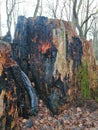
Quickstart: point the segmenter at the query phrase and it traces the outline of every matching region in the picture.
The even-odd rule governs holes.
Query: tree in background
[[[88,34],[92,27],[93,22],[94,24],[95,18],[98,13],[97,5],[93,4],[97,1],[93,0],[65,0],[67,1],[63,0],[56,0],[58,1],[52,0],[47,0],[47,10],[48,10],[47,14],[51,16],[53,18],[63,19],[69,21],[71,21],[75,29],[77,29],[79,34],[83,39],[87,39]]]
[[[79,34],[82,38],[87,39],[89,33],[92,29],[92,26],[95,20],[96,16],[98,13],[97,5],[93,4],[97,1],[95,0],[37,0],[35,6],[33,2],[33,8],[33,9],[29,11],[29,10],[25,9],[27,5],[30,1],[30,0],[3,0],[3,4],[5,1],[6,5],[6,9],[7,23],[8,32],[9,31],[10,33],[11,27],[14,23],[14,29],[16,24],[17,18],[20,15],[24,15],[26,16],[32,12],[34,17],[39,16],[44,16],[53,18],[62,19],[67,21],[71,21],[75,29],[77,29]],[[25,13],[20,13],[20,12],[24,12]],[[19,3],[23,3],[24,4],[21,4]],[[32,4],[31,7],[32,9]],[[30,9],[30,7],[28,8]],[[32,2],[34,1],[31,1]],[[32,14],[31,15],[32,17]]]
[[[98,24],[96,20],[92,26],[91,34],[93,35],[93,43],[95,44],[93,44],[95,52],[95,54],[97,62],[98,64]],[[98,19],[98,18],[97,17],[97,19]]]
[[[6,2],[6,9],[7,23],[7,27],[8,31],[7,35],[8,33],[11,37],[11,41],[12,40],[11,31],[12,24],[14,27],[15,28],[18,15],[19,9],[19,5],[20,3],[24,3],[26,1],[24,0],[25,1],[17,0],[8,0],[4,1]]]
[[[13,12],[15,8],[16,4],[16,0],[6,0],[6,9],[7,21],[7,25],[8,31],[11,35],[11,27],[13,16]]]
[[[47,0],[47,7],[49,11],[48,13],[51,15],[51,17],[56,18],[58,18],[58,9],[60,2],[59,0],[55,0],[57,1],[53,0],[49,1],[51,0]],[[49,13],[49,12],[50,12],[51,13]]]
[[[37,0],[36,9],[35,7],[34,15],[32,16],[36,17],[37,15],[40,3],[40,0]]]
[[[78,30],[79,34],[82,38],[87,39],[87,35],[89,30],[90,30],[92,26],[91,26],[93,23],[97,14],[98,14],[98,10],[96,6],[95,5],[92,9],[92,5],[93,5],[95,1],[93,0],[94,1],[88,0],[83,1],[85,0],[80,1],[82,0],[76,1],[78,0],[72,0],[73,4],[73,9],[72,22],[75,28],[76,27]]]

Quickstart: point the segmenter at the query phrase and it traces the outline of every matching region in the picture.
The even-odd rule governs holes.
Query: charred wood
[[[53,100],[52,97],[55,97],[56,92],[54,91],[58,90],[56,94],[60,96],[63,95],[62,97],[65,98],[67,94],[67,90],[69,87],[64,80],[65,75],[68,73],[67,70],[66,61],[67,63],[69,59],[73,60],[73,64],[72,67],[73,69],[79,66],[80,66],[81,62],[82,54],[82,43],[80,39],[76,36],[74,31],[72,31],[71,38],[68,31],[70,27],[69,23],[62,21],[57,20],[49,19],[46,17],[27,18],[23,16],[19,16],[18,19],[16,28],[15,33],[15,35],[12,47],[13,57],[18,63],[23,71],[27,74],[30,80],[35,83],[35,87],[39,95],[44,101],[48,106],[50,108],[50,103],[48,103],[49,100]],[[61,72],[61,76],[57,77],[57,74],[54,75],[56,69]],[[54,109],[56,104],[54,104],[53,112],[54,111],[56,110]],[[60,63],[58,66],[56,62]],[[54,78],[55,81],[53,81],[53,76]],[[60,101],[64,104],[60,99]],[[52,103],[51,107],[53,107]],[[50,88],[54,87],[53,88],[53,89]],[[58,100],[58,99],[59,98],[55,99]]]

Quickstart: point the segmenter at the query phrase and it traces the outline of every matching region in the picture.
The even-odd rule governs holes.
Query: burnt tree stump
[[[89,61],[89,66],[95,61],[91,44],[91,42],[89,46],[89,42],[86,41],[88,44],[83,43],[77,35],[70,23],[65,21],[54,19],[50,19],[43,17],[27,18],[23,16],[19,16],[16,27],[15,32],[13,43],[10,49],[10,45],[4,42],[0,41],[0,91],[1,95],[0,99],[2,103],[0,106],[0,110],[4,110],[3,115],[0,113],[0,128],[3,127],[1,123],[2,118],[4,119],[2,122],[6,123],[7,128],[3,128],[9,130],[12,125],[11,125],[14,120],[17,116],[21,116],[26,117],[31,114],[35,115],[38,111],[38,100],[37,96],[45,102],[51,111],[54,115],[59,113],[63,107],[60,107],[67,103],[72,104],[73,99],[74,99],[77,92],[77,71],[79,67],[82,64],[80,59]],[[3,40],[8,41],[10,37],[9,33],[6,34],[8,35],[4,37]],[[31,86],[35,84],[35,88]],[[36,94],[35,90],[36,88],[37,92],[37,95]],[[92,54],[89,53],[91,49]]]
[[[53,114],[57,114],[59,110],[60,107],[66,102],[67,90],[69,89],[70,85],[68,81],[73,79],[72,78],[72,74],[74,69],[81,65],[82,51],[82,43],[80,39],[79,39],[69,23],[61,20],[57,20],[49,19],[46,17],[27,18],[23,16],[19,16],[18,19],[13,42],[12,47],[12,51],[13,57],[17,62],[21,68],[28,76],[31,81],[35,83],[35,87],[38,93],[38,94],[47,105],[49,107]]]

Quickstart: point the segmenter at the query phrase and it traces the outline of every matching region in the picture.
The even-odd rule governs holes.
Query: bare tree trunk
[[[40,16],[42,16],[43,8],[43,2],[42,1],[44,0],[41,0],[41,5],[40,9],[41,7]]]
[[[85,40],[87,38],[87,34],[88,26],[88,20],[85,24],[85,29],[84,34]],[[89,10],[89,0],[87,0],[87,7],[86,16],[86,20],[88,18]]]
[[[92,18],[92,16],[93,16],[97,16],[95,15],[98,14],[98,11],[96,7],[96,11],[93,11],[93,9],[91,14],[90,10],[91,4],[90,5],[90,0],[85,1],[87,2],[86,7],[86,12],[84,14],[84,19],[81,23],[80,25],[79,20],[79,11],[82,5],[82,1],[80,0],[77,6],[77,0],[73,0],[73,12],[72,21],[75,28],[76,29],[77,28],[79,32],[80,37],[83,37],[81,38],[86,39],[87,38],[87,34],[91,27],[91,26],[95,19],[94,17],[93,18],[92,21],[89,20]],[[89,21],[92,22],[90,24],[89,26]],[[76,10],[77,8],[77,12]]]
[[[37,0],[36,8],[35,9],[33,17],[36,17],[37,15],[40,3],[40,0]]]
[[[76,11],[77,1],[78,0],[74,0],[73,7],[73,21],[75,26],[78,30],[79,31],[79,35],[83,38],[83,32],[81,26],[79,24],[78,16]]]
[[[59,3],[59,0],[56,0],[56,4],[55,8],[53,12],[54,16],[54,18],[57,18],[57,11]]]
[[[13,1],[7,0],[6,1],[6,8],[7,22],[7,26],[9,34],[11,34],[11,28],[13,16],[13,14],[16,4],[16,0],[11,0]],[[11,39],[12,41],[12,36]]]

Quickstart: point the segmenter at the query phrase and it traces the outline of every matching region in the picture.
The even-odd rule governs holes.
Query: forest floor
[[[39,111],[36,117],[33,116],[28,119],[29,120],[21,118],[18,121],[18,130],[98,130],[98,104],[93,100],[87,100],[81,103],[80,102],[76,103],[67,109],[64,110],[60,115],[52,116],[52,115],[49,110],[42,101],[41,99],[39,102]]]

